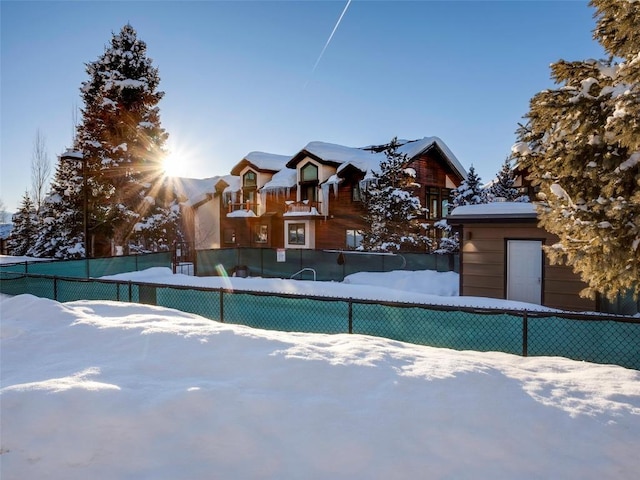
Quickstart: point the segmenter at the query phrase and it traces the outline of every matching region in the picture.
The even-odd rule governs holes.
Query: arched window
[[[301,168],[301,182],[314,181],[318,181],[318,167],[314,164],[308,163]]]
[[[251,171],[248,171],[244,174],[243,179],[243,188],[252,188],[250,187],[256,188],[257,186],[257,177],[255,172]]]
[[[247,208],[252,210],[256,213],[257,193],[257,176],[254,171],[248,170],[243,176],[242,185],[243,201],[245,204],[249,204]]]

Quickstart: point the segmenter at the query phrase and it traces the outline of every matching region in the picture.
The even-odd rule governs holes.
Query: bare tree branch
[[[32,198],[38,214],[45,198],[47,185],[51,172],[51,164],[46,151],[45,138],[38,128],[34,142],[31,163],[31,184]]]

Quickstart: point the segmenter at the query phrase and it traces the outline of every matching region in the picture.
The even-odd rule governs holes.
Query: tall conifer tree
[[[367,190],[365,196],[367,207],[367,213],[365,217],[367,227],[363,232],[362,248],[366,250],[379,251],[416,250],[423,251],[431,244],[426,232],[427,225],[423,222],[425,211],[421,204],[420,199],[413,194],[413,189],[419,186],[415,182],[415,171],[409,167],[409,160],[406,155],[398,152],[399,145],[397,138],[393,138],[385,152],[386,160],[380,163],[380,172],[374,172],[375,180]]]
[[[25,192],[19,209],[13,217],[13,226],[7,244],[10,255],[18,256],[22,256],[26,255],[30,247],[34,244],[36,237],[36,210],[35,205],[31,199],[28,192]]]
[[[517,188],[514,187],[515,181],[515,175],[509,158],[506,158],[494,181],[488,189],[488,194],[489,200],[494,201],[497,199],[503,199],[510,202],[515,201],[529,201],[528,196],[521,196]]]
[[[163,181],[161,163],[165,153],[164,146],[168,135],[161,126],[158,104],[165,93],[158,91],[159,80],[158,71],[146,54],[146,44],[140,40],[131,25],[125,25],[118,34],[113,35],[110,45],[100,57],[86,66],[89,79],[83,83],[81,89],[84,105],[81,124],[78,129],[77,147],[85,156],[90,183],[89,211],[91,233],[102,239],[111,238],[114,244],[127,250],[129,241],[154,237],[163,244],[159,245],[152,240],[152,248],[165,247],[169,239],[152,230],[165,231],[175,229],[175,225],[167,225],[165,221],[174,222],[177,214],[176,202]]]
[[[598,291],[612,299],[621,291],[630,290],[640,295],[640,2],[617,0],[592,0],[591,5],[596,8],[594,36],[611,56],[608,60],[558,61],[551,66],[552,76],[558,87],[540,92],[531,99],[527,124],[518,129],[518,140],[512,151],[520,164],[529,171],[531,182],[541,188],[539,214],[542,227],[559,237],[559,242],[545,249],[552,262],[569,264],[589,286],[582,294],[592,296]]]
[[[55,174],[49,192],[42,205],[38,217],[37,238],[34,244],[29,248],[28,255],[36,257],[67,258],[83,258],[85,254],[83,227],[83,177],[81,156],[76,152],[67,152],[59,157]]]
[[[460,206],[487,203],[488,200],[486,192],[481,184],[481,179],[476,172],[472,164],[469,170],[467,177],[457,188],[453,189],[451,193],[452,199],[452,209]]]

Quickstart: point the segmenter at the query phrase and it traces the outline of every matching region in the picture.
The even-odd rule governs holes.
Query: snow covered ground
[[[81,301],[63,304],[27,295],[0,298],[1,326],[1,412],[0,477],[4,480],[32,478],[68,479],[179,478],[359,479],[474,478],[510,479],[559,478],[604,479],[635,479],[640,468],[640,372],[619,367],[592,364],[559,358],[525,358],[499,353],[458,352],[357,335],[327,335],[273,332],[217,323],[194,315],[153,306],[99,301]],[[402,292],[412,297],[447,295],[446,276],[406,274],[358,274],[342,284],[230,278],[214,280],[239,289],[319,289],[328,295],[335,289],[342,295],[398,299]],[[130,274],[129,278],[166,283],[168,268]],[[214,281],[173,275],[174,283]]]

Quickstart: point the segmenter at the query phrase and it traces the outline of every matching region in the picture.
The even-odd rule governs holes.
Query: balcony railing
[[[311,201],[306,200],[299,202],[286,202],[286,214],[311,215],[322,215],[321,202]]]
[[[229,203],[227,208],[229,213],[237,211],[253,211],[253,213],[257,215],[258,211],[258,203],[242,202],[244,203]]]

